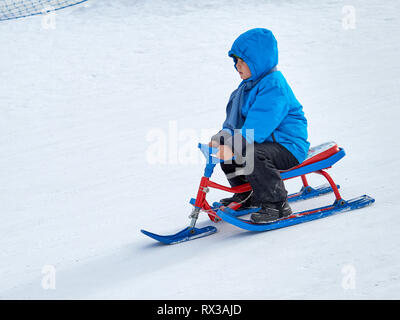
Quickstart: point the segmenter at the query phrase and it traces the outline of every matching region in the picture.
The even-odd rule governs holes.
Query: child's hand
[[[230,147],[225,145],[220,145],[219,148],[218,153],[217,151],[216,157],[223,160],[228,160],[232,159],[234,155]]]

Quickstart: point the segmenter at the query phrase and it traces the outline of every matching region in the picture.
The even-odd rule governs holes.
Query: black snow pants
[[[249,182],[254,192],[255,201],[258,203],[271,202],[275,203],[285,201],[288,194],[281,178],[279,170],[287,170],[299,164],[298,160],[284,147],[278,143],[274,142],[254,143],[254,157],[253,170],[247,174],[234,174],[237,169],[246,165],[246,163],[240,165],[233,161],[230,163],[221,163],[221,167],[223,171],[227,176],[229,182],[232,187],[240,185]]]

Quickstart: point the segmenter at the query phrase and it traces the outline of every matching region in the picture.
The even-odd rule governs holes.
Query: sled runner
[[[213,188],[234,193],[248,192],[251,188],[249,183],[234,187],[224,186],[209,180],[216,165],[223,161],[213,156],[219,151],[204,144],[197,145],[207,160],[203,178],[202,176],[196,198],[191,199],[190,202],[193,206],[190,225],[176,234],[164,236],[158,235],[144,230],[140,231],[149,237],[166,244],[172,244],[206,236],[216,232],[217,228],[213,226],[209,226],[202,228],[195,228],[200,212],[205,212],[213,222],[225,221],[240,228],[251,231],[266,231],[289,226],[329,216],[336,213],[360,208],[372,204],[375,200],[367,195],[361,196],[347,201],[342,198],[338,187],[326,170],[345,156],[345,151],[334,142],[327,142],[310,149],[304,162],[289,170],[281,171],[281,178],[285,180],[300,177],[303,185],[300,191],[288,196],[288,202],[308,199],[332,192],[335,196],[335,201],[330,205],[292,214],[288,217],[270,223],[256,223],[239,217],[258,211],[260,208],[252,208],[240,211],[240,204],[232,203],[226,207],[217,202],[210,205],[206,199],[206,194]],[[312,173],[321,175],[327,180],[327,184],[314,188],[309,185],[306,176]]]

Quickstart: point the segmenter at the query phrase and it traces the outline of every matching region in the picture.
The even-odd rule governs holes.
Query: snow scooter
[[[189,201],[194,207],[189,217],[191,220],[189,226],[174,235],[160,235],[141,229],[142,233],[165,244],[174,244],[206,236],[216,232],[217,228],[213,226],[208,226],[201,228],[195,228],[200,212],[205,212],[211,220],[216,223],[222,220],[243,229],[251,231],[268,231],[293,225],[329,216],[339,212],[357,209],[372,204],[375,200],[368,195],[364,195],[347,201],[342,198],[339,192],[340,186],[335,183],[329,174],[325,171],[345,156],[345,151],[334,142],[327,142],[310,149],[306,160],[297,166],[285,171],[280,172],[283,180],[291,179],[297,177],[301,178],[303,185],[300,191],[288,196],[289,202],[307,199],[333,192],[336,200],[330,205],[300,212],[293,213],[288,217],[266,223],[256,223],[239,217],[258,211],[258,207],[240,210],[240,204],[235,202],[223,207],[218,201],[210,205],[206,199],[206,194],[213,188],[235,193],[240,193],[250,191],[251,187],[249,183],[234,187],[227,187],[211,181],[210,178],[216,165],[224,160],[214,157],[219,149],[210,147],[206,144],[198,144],[199,148],[207,160],[203,177],[201,179],[196,198]],[[315,188],[311,187],[307,182],[306,174],[315,173],[324,176],[329,183]]]

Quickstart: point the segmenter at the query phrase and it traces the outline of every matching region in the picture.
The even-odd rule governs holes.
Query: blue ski
[[[292,214],[290,217],[273,222],[267,223],[254,223],[251,221],[243,219],[237,217],[237,213],[236,211],[226,207],[218,210],[217,214],[220,218],[229,223],[243,229],[251,231],[267,231],[285,227],[330,216],[339,212],[347,211],[357,209],[371,204],[376,200],[366,195],[365,195],[346,201],[336,202],[332,205],[309,210]]]
[[[193,228],[187,227],[177,233],[170,235],[159,235],[142,229],[141,232],[146,235],[156,240],[165,244],[174,244],[187,241],[198,238],[207,236],[213,233],[217,232],[217,228],[213,226],[208,226],[203,228]]]

